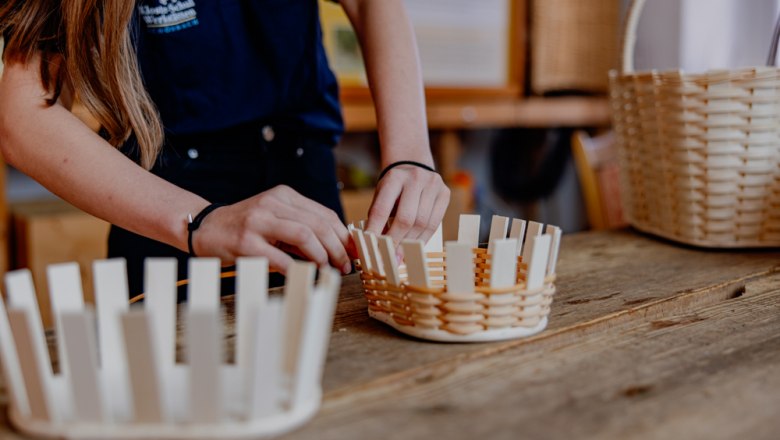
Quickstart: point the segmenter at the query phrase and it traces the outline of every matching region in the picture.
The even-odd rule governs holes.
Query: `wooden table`
[[[345,278],[324,378],[325,399],[321,411],[308,425],[282,438],[297,439],[448,439],[587,438],[610,439],[637,438],[778,438],[780,427],[780,253],[775,251],[703,251],[680,246],[626,231],[565,235],[560,257],[558,289],[548,330],[529,339],[487,344],[436,344],[410,339],[369,318],[355,275]],[[11,433],[1,438],[21,438]]]

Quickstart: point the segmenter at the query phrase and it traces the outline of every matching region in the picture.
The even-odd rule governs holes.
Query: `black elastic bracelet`
[[[377,181],[381,180],[387,172],[394,168],[398,166],[405,165],[410,165],[425,169],[432,172],[436,173],[435,169],[425,164],[419,162],[403,160],[402,161],[398,161],[391,164],[384,168],[379,175]]]
[[[189,222],[187,226],[188,234],[188,248],[190,256],[195,257],[197,256],[194,251],[193,246],[193,232],[199,228],[206,216],[218,208],[227,205],[223,203],[212,203],[199,212],[193,219],[190,213],[189,218]]]

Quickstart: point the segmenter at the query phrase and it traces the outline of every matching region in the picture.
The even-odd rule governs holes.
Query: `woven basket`
[[[578,91],[604,93],[608,90],[608,72],[617,66],[619,47],[620,0],[534,0],[532,6],[531,66],[532,70],[531,81],[532,90],[538,94],[559,91]]]
[[[780,68],[761,67],[687,74],[680,71],[635,73],[633,69],[634,47],[637,24],[646,0],[635,0],[631,6],[625,32],[622,73],[610,72],[611,105],[620,158],[625,212],[630,223],[638,229],[687,244],[705,247],[780,247],[780,87]]]
[[[383,254],[376,244],[388,239],[387,246],[393,247],[389,237],[374,237],[358,229],[353,230],[361,257],[355,265],[361,278],[370,316],[388,324],[404,333],[423,339],[448,342],[473,342],[509,339],[531,335],[545,329],[555,289],[555,265],[561,233],[559,228],[548,225],[547,234],[541,235],[542,224],[529,222],[529,234],[523,250],[516,244],[523,239],[521,231],[525,229],[525,221],[515,220],[510,238],[506,239],[506,232],[490,233],[493,238],[492,252],[469,244],[466,248],[466,260],[471,260],[470,268],[450,267],[450,242],[447,247],[448,252],[423,252],[422,242],[418,242],[420,258],[416,260],[410,258],[410,253],[415,252],[414,243],[404,242],[405,263],[398,266],[398,283],[377,268],[376,256]],[[473,280],[467,288],[453,292],[448,282],[448,272],[453,268],[458,271],[469,270],[473,273]],[[411,265],[416,261],[423,263],[430,282],[425,285],[414,284]],[[497,288],[490,269],[503,265],[502,271],[511,267],[510,282]],[[375,259],[371,270],[366,269],[365,258]],[[533,271],[537,280],[529,289],[529,275]],[[394,253],[387,252],[391,258],[395,258]]]

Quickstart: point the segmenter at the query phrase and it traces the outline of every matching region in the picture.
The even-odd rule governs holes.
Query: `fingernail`
[[[352,267],[350,262],[346,263],[342,269],[342,273],[345,275],[346,275],[352,272]]]

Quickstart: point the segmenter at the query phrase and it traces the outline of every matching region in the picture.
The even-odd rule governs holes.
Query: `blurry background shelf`
[[[482,128],[540,127],[569,126],[573,127],[590,126],[609,126],[609,109],[606,97],[529,97],[522,99],[500,100],[463,100],[429,101],[427,105],[428,125],[431,130]],[[373,103],[369,100],[344,100],[343,111],[347,131],[353,132],[372,131],[376,129],[376,121]]]

